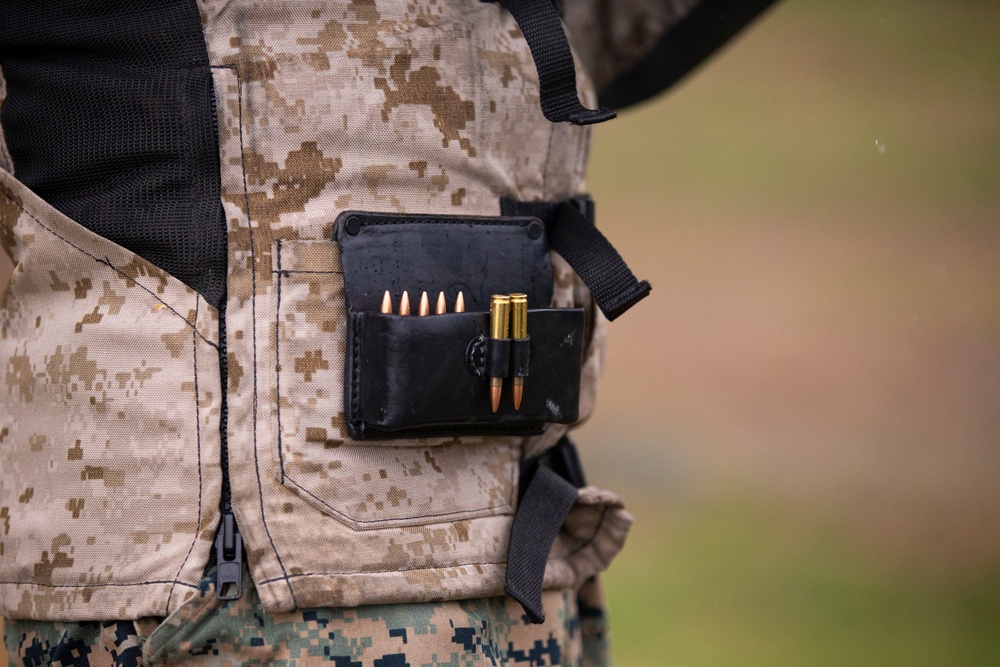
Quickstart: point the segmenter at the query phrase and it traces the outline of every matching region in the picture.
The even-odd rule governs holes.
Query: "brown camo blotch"
[[[57,274],[54,270],[50,270],[49,275],[52,281],[49,287],[54,292],[67,292],[71,290],[70,284],[61,281]]]
[[[74,460],[83,460],[83,450],[80,440],[76,440],[74,446],[68,449],[67,460],[73,461]]]
[[[523,81],[527,79],[532,81],[533,77],[526,76],[526,69],[523,69],[525,65],[517,53],[506,51],[498,51],[483,49],[479,49],[479,55],[482,60],[491,67],[500,73],[500,80],[503,88],[508,88],[510,83],[520,78]],[[517,75],[514,74],[516,69]]]
[[[38,583],[51,585],[54,571],[60,568],[71,568],[75,561],[64,549],[73,545],[70,537],[67,533],[62,533],[51,540],[51,557],[48,551],[42,551],[39,561],[34,564],[33,569],[34,580]]]
[[[12,387],[17,389],[19,399],[23,402],[32,402],[36,383],[36,379],[30,359],[26,354],[22,355],[14,354],[8,360],[8,368],[5,377],[5,382],[8,387]]]
[[[75,281],[74,288],[74,298],[78,300],[86,298],[89,291],[92,287],[92,283],[90,278],[85,277],[80,280]]]
[[[350,58],[360,60],[364,67],[376,69],[382,75],[385,71],[385,61],[390,57],[390,51],[388,47],[380,38],[380,33],[393,31],[396,27],[396,23],[392,21],[382,21],[374,0],[352,0],[347,7],[361,23],[348,23],[348,28],[357,45],[350,48],[347,53]]]
[[[318,71],[325,71],[330,69],[330,63],[327,53],[342,50],[347,39],[347,33],[339,21],[331,19],[324,25],[315,38],[299,38],[295,41],[301,45],[314,45],[318,47],[314,53],[302,54],[304,58]]]
[[[392,90],[384,77],[376,77],[373,82],[375,88],[384,91],[385,101],[382,110],[382,121],[388,123],[391,111],[398,106],[409,104],[429,106],[434,116],[434,124],[443,135],[443,146],[447,148],[452,140],[457,141],[470,157],[476,157],[476,150],[468,139],[461,137],[460,131],[466,128],[468,122],[475,120],[475,104],[471,101],[462,100],[452,87],[439,85],[441,76],[437,68],[425,65],[411,73],[412,57],[409,53],[398,53],[389,72],[391,81],[396,84],[396,90]]]
[[[192,329],[187,326],[182,326],[177,332],[161,334],[160,338],[168,350],[173,358],[180,358],[182,353],[186,351],[191,345]]]
[[[64,356],[61,344],[46,360],[46,370],[51,384],[61,386],[68,391],[75,391],[72,380],[74,376],[83,382],[86,390],[91,390],[99,375],[106,380],[109,372],[105,369],[99,368],[96,361],[88,358],[88,347],[82,346],[70,353],[68,359]]]
[[[153,278],[158,281],[155,292],[161,295],[165,291],[168,280],[167,274],[146,261],[141,259],[137,256],[133,256],[132,260],[128,263],[124,265],[115,267],[116,272],[123,277],[128,288],[134,288],[138,278],[147,276]]]
[[[124,305],[126,300],[125,296],[119,294],[112,289],[109,281],[105,280],[103,283],[103,294],[98,300],[98,305],[108,307],[108,314],[113,315],[118,315]]]
[[[79,519],[81,513],[85,505],[85,498],[75,498],[67,501],[66,508],[72,515],[73,519]]]
[[[314,351],[308,351],[301,357],[295,359],[294,366],[295,372],[302,374],[306,382],[311,382],[313,374],[320,370],[328,370],[330,366],[328,361],[323,358],[322,350],[316,350]]]
[[[278,222],[282,214],[303,211],[306,203],[319,195],[328,184],[332,183],[342,167],[342,159],[326,157],[315,142],[303,142],[298,149],[287,153],[284,169],[255,151],[246,151],[246,171],[249,185],[259,187],[270,185],[270,193],[256,190],[249,193],[250,217],[263,224],[272,224]],[[244,209],[245,203],[242,192],[234,195],[226,195],[228,200]]]
[[[237,392],[240,386],[240,382],[244,374],[244,370],[242,366],[239,362],[239,357],[235,352],[229,351],[227,354],[228,384],[230,392]]]

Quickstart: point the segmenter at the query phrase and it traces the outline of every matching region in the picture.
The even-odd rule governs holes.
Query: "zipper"
[[[226,314],[227,304],[227,290],[223,289],[219,312],[219,353],[221,396],[220,425],[220,461],[222,477],[220,505],[221,521],[215,540],[216,586],[216,596],[221,600],[236,600],[242,596],[243,542],[232,508],[228,443],[228,360]],[[218,126],[217,97],[213,81],[210,86],[212,122],[216,130],[216,152],[218,152]],[[226,217],[220,201],[219,222],[223,230],[227,230]],[[227,271],[223,270],[222,280],[227,281]],[[228,257],[228,246],[225,253]]]
[[[222,393],[220,418],[221,440],[221,460],[222,482],[220,506],[222,518],[215,542],[215,551],[217,568],[216,577],[216,596],[221,600],[236,600],[242,596],[243,542],[232,508],[228,448],[228,362],[225,308],[224,301],[220,310],[220,370]]]

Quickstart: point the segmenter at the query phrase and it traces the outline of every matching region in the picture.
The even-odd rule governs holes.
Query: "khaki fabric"
[[[264,607],[274,612],[322,604],[346,605],[501,595],[507,540],[515,505],[518,462],[526,445],[521,438],[463,438],[357,443],[349,441],[343,424],[344,283],[330,238],[334,219],[343,209],[496,215],[500,196],[561,200],[581,190],[590,129],[546,122],[538,107],[537,79],[529,51],[512,18],[497,5],[454,0],[407,4],[358,0],[321,3],[206,2],[202,11],[218,96],[223,194],[230,226],[230,268],[227,319],[230,361],[229,442],[235,507]],[[575,586],[601,569],[620,545],[631,521],[615,496],[587,488],[546,574],[549,587]],[[575,281],[563,270],[554,297],[562,305],[578,304]],[[551,429],[551,445],[561,429]]]
[[[190,289],[133,254],[97,236],[57,212],[4,171],[0,170],[0,246],[14,267],[0,310],[0,353],[5,364],[0,402],[0,449],[4,461],[0,479],[0,616],[58,619],[120,617],[164,612],[192,593],[203,571],[219,512],[219,382],[217,313]]]
[[[223,196],[230,248],[225,334],[228,383],[220,387],[218,314],[178,281],[58,214],[3,171],[0,228],[16,268],[4,302],[2,351],[7,364],[0,483],[0,581],[0,615],[48,620],[122,619],[171,614],[189,597],[208,560],[219,519],[221,391],[227,394],[229,467],[233,504],[261,605],[270,615],[305,608],[451,600],[502,596],[508,537],[516,507],[519,461],[552,446],[568,429],[554,425],[540,438],[487,437],[358,442],[348,439],[343,416],[345,305],[338,248],[331,240],[333,222],[344,209],[497,216],[500,198],[561,200],[581,192],[591,129],[545,121],[538,106],[538,81],[530,52],[513,19],[499,5],[470,0],[375,1],[206,0],[199,5],[215,83]],[[622,546],[632,521],[617,495],[586,486],[553,549],[544,579],[547,589],[574,589],[603,569]],[[581,416],[590,414],[603,361],[606,322],[595,313],[588,328]],[[555,257],[554,305],[594,309],[586,290],[562,259]],[[580,91],[586,105],[595,106],[593,88],[581,70]]]

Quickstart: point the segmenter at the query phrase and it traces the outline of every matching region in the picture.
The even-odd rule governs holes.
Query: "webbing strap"
[[[613,119],[617,116],[613,110],[602,108],[591,110],[583,106],[577,94],[575,66],[570,48],[557,11],[551,0],[498,0],[499,4],[510,12],[524,36],[532,55],[539,79],[541,109],[545,117],[552,122],[568,122],[578,125],[588,125]]]
[[[578,488],[585,486],[586,482],[576,449],[568,438],[564,437],[555,446],[538,456],[521,461],[519,503],[510,536],[505,583],[505,592],[519,602],[533,623],[543,623],[545,618],[541,602],[542,587],[546,563],[556,537],[578,496]]]
[[[533,623],[542,623],[545,619],[542,607],[542,587],[546,563],[555,539],[578,495],[577,488],[547,467],[540,467],[529,485],[516,514],[510,536],[508,558],[505,579],[505,592],[519,602]]]
[[[537,217],[544,223],[550,247],[564,258],[585,283],[595,301],[608,320],[614,320],[651,292],[651,285],[647,280],[639,281],[617,251],[593,223],[593,201],[588,197],[578,197],[566,202],[520,202],[506,197],[501,200],[502,215],[527,215]]]

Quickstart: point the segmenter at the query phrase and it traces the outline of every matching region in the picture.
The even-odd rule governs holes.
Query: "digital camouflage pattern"
[[[539,109],[537,73],[528,48],[513,19],[499,5],[471,0],[325,0],[201,0],[200,7],[215,83],[224,207],[228,225],[227,386],[220,386],[218,314],[182,283],[54,211],[7,172],[0,169],[0,241],[16,268],[3,302],[1,351],[6,364],[0,439],[0,616],[75,621],[183,615],[205,568],[219,520],[221,391],[228,400],[228,446],[233,502],[261,607],[276,618],[295,609],[430,602],[441,625],[458,600],[502,596],[508,537],[517,499],[517,462],[555,444],[566,429],[555,426],[538,438],[495,437],[354,443],[347,437],[343,419],[344,313],[343,279],[331,233],[334,219],[346,209],[442,214],[497,215],[500,198],[562,200],[581,192],[591,128],[547,122]],[[621,547],[632,521],[615,494],[585,486],[554,547],[544,578],[549,598],[577,588],[607,565]],[[580,415],[589,416],[603,359],[606,325],[581,283],[561,259],[555,256],[555,306],[580,306],[593,312]],[[495,600],[483,608],[513,624],[514,602]],[[594,90],[581,68],[580,93],[586,105],[595,106]],[[358,619],[357,611],[340,610],[338,618]]]
[[[4,631],[11,666],[137,667],[141,665],[257,665],[280,664],[299,667],[331,664],[337,667],[452,667],[481,665],[485,667],[605,667],[607,663],[606,625],[596,582],[589,583],[578,596],[564,589],[545,592],[546,624],[529,626],[519,606],[508,598],[497,597],[477,600],[365,606],[348,609],[306,609],[270,615],[265,612],[252,585],[239,601],[223,602],[216,598],[211,577],[205,577],[196,594],[166,619],[146,618],[135,621],[100,621],[73,623],[14,621]]]
[[[4,456],[0,482],[0,616],[57,619],[124,617],[165,610],[194,593],[208,557],[207,543],[219,518],[219,385],[217,315],[195,292],[138,257],[75,224],[0,169],[0,245],[14,267],[0,310],[0,352],[4,361],[3,389],[0,393],[0,447]]]
[[[581,192],[591,129],[547,122],[539,109],[537,77],[529,49],[511,17],[499,5],[468,0],[276,2],[206,0],[201,8],[218,103],[223,198],[230,231],[227,321],[230,379],[228,390],[229,442],[234,506],[263,606],[273,613],[304,607],[486,597],[502,594],[508,536],[515,507],[518,460],[555,443],[565,430],[557,428],[530,442],[518,437],[450,438],[355,443],[348,438],[343,418],[344,290],[332,234],[333,221],[342,210],[498,215],[500,198],[564,199]],[[614,495],[587,487],[556,546],[545,577],[548,588],[576,587],[603,568],[621,546],[631,521]],[[557,260],[555,302],[591,308],[589,296],[565,265]],[[588,414],[603,352],[603,334],[589,346],[583,416]],[[592,87],[581,76],[581,91],[587,103],[595,103]]]

